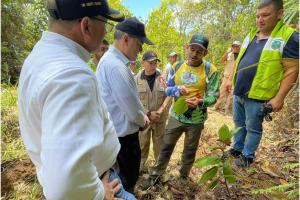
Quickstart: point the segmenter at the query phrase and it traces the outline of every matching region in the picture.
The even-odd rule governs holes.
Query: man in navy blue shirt
[[[244,40],[241,50],[236,62],[235,71],[233,77],[234,90],[233,107],[233,118],[236,127],[243,127],[234,137],[233,145],[229,152],[232,156],[237,157],[235,164],[240,167],[248,167],[255,160],[255,152],[259,145],[262,135],[262,125],[265,113],[265,108],[270,107],[275,113],[282,109],[284,103],[284,99],[296,81],[298,76],[299,54],[299,34],[283,23],[282,19],[283,11],[283,4],[282,0],[261,0],[256,13],[256,29],[252,30]],[[227,82],[227,89],[230,90],[231,84]]]

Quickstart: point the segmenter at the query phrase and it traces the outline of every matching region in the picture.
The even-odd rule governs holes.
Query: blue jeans
[[[124,200],[136,200],[136,199],[133,194],[130,193],[125,190],[123,186],[122,186],[120,190],[115,194],[115,197],[120,198],[122,198]],[[120,178],[115,170],[111,168],[110,171],[109,180],[110,182],[115,179],[118,179],[119,182],[122,183]]]
[[[243,127],[234,137],[233,145],[233,149],[234,149],[242,153],[245,157],[250,158],[255,158],[255,152],[259,145],[262,135],[262,131],[263,115],[262,108],[264,103],[262,102],[246,98],[248,97],[240,97],[234,95],[233,102],[233,119],[236,127]]]

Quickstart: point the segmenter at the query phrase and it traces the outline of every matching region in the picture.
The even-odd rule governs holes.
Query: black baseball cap
[[[52,5],[48,4],[47,8],[50,15],[52,17],[56,19],[67,20],[72,20],[79,19],[85,17],[92,17],[100,15],[107,19],[114,21],[120,22],[124,20],[125,18],[123,14],[122,14],[118,11],[110,8],[106,0],[55,0],[56,5]]]
[[[145,43],[149,45],[153,45],[153,42],[152,42],[146,37],[145,28],[144,24],[141,22],[135,17],[130,17],[121,22],[116,25],[116,29],[136,37],[140,39],[143,43]]]
[[[203,35],[199,34],[195,34],[197,35],[193,35],[189,43],[189,45],[197,45],[206,50],[207,50],[209,42],[208,38]]]
[[[156,60],[160,62],[160,58],[159,60],[158,57],[156,53],[152,51],[148,51],[144,53],[142,57],[142,60],[145,61],[145,60],[148,61],[152,61]]]

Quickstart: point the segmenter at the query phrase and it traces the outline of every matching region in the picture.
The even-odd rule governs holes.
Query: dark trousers
[[[166,133],[164,136],[164,143],[159,155],[158,160],[152,170],[151,175],[154,176],[158,176],[162,175],[165,171],[167,167],[172,154],[176,144],[181,135],[185,132],[184,147],[181,160],[182,163],[180,170],[180,175],[184,177],[188,176],[191,169],[195,160],[196,152],[198,148],[201,132],[204,127],[204,124],[184,124],[179,122],[175,119],[171,117],[166,128]]]
[[[121,148],[118,155],[117,159],[119,170],[119,174],[123,184],[124,188],[128,191],[133,191],[135,185],[139,176],[139,170],[141,158],[141,152],[139,142],[138,132],[136,132],[136,133],[128,135],[124,137],[119,137],[119,141],[121,145]]]

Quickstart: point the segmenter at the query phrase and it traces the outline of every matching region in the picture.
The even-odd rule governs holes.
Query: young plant
[[[219,130],[218,133],[219,141],[221,142],[220,146],[210,147],[211,150],[219,150],[222,152],[218,154],[211,154],[196,160],[194,165],[198,168],[209,167],[207,171],[203,173],[199,181],[202,184],[208,184],[206,190],[211,190],[215,188],[220,182],[222,178],[225,180],[226,189],[229,196],[231,198],[230,192],[227,184],[232,184],[236,182],[236,178],[234,174],[231,166],[225,151],[226,147],[231,144],[231,139],[241,128],[236,128],[229,130],[228,126],[224,124]]]
[[[292,174],[292,176],[290,181],[285,183],[279,184],[275,184],[267,187],[263,187],[259,189],[253,190],[252,189],[251,193],[256,195],[265,194],[270,195],[273,199],[288,200],[299,199],[299,184],[298,179],[299,163],[288,163],[283,166],[283,170],[286,171],[292,171],[295,176],[294,178]]]

